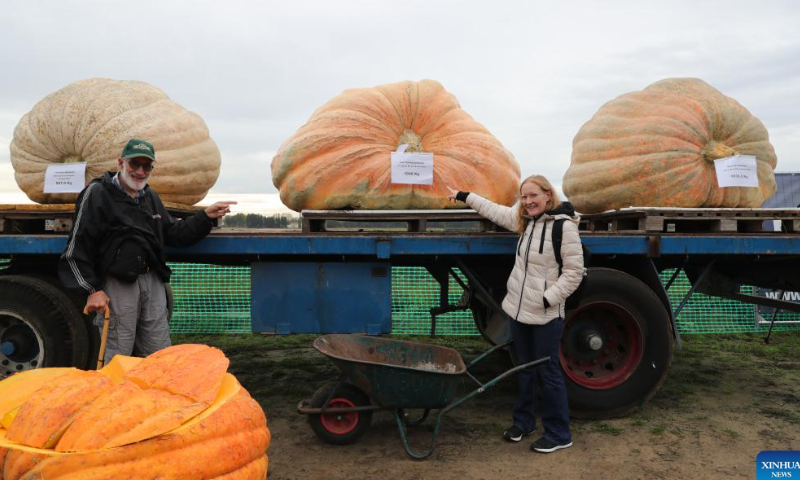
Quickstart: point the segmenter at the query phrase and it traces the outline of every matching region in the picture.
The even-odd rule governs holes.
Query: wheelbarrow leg
[[[435,446],[435,442],[441,428],[442,412],[439,413],[430,442],[427,448],[421,451],[414,450],[410,445],[407,438],[407,423],[402,412],[402,409],[393,409],[392,412],[396,420],[398,428],[404,448],[409,455],[416,460],[422,460],[430,456],[434,450]]]
[[[415,420],[408,420],[404,409],[399,409],[399,414],[403,416],[406,420],[406,425],[411,426],[415,426],[419,425],[425,421],[429,415],[430,409],[425,409],[421,416]]]

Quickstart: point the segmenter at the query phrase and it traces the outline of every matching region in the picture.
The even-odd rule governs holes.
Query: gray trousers
[[[128,283],[109,276],[103,290],[109,298],[110,318],[104,358],[105,365],[117,354],[143,357],[171,345],[169,333],[168,314],[165,287],[159,276],[152,271],[139,276],[135,282]],[[101,312],[94,320],[94,324],[98,326],[102,334],[103,316]]]

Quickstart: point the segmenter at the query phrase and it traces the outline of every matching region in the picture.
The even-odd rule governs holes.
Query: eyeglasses
[[[151,172],[155,167],[152,162],[146,163],[142,163],[135,161],[131,159],[126,159],[129,166],[133,171],[137,171],[141,168],[144,172]]]

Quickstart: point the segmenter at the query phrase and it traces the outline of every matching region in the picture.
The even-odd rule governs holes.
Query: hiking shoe
[[[530,435],[535,432],[535,428],[527,432],[525,432],[521,429],[514,425],[504,431],[503,436],[504,439],[509,442],[518,442],[522,440],[523,436]]]
[[[572,442],[562,443],[554,442],[544,437],[542,437],[531,444],[531,449],[538,452],[543,453],[550,453],[560,449],[568,448],[572,446]]]

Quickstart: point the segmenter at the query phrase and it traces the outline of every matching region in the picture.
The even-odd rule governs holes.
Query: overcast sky
[[[164,90],[173,100],[203,117],[222,153],[221,175],[211,193],[275,193],[269,166],[278,146],[305,122],[314,110],[345,89],[409,80],[435,79],[458,98],[463,108],[515,154],[524,176],[540,172],[558,184],[569,165],[572,137],[605,101],[668,77],[699,77],[745,106],[766,125],[778,157],[778,171],[800,171],[800,3],[793,1],[562,1],[310,1],[280,2],[141,0],[135,2],[58,0],[0,1],[0,194],[18,192],[8,154],[16,122],[42,98],[76,80],[97,77],[145,81]]]

